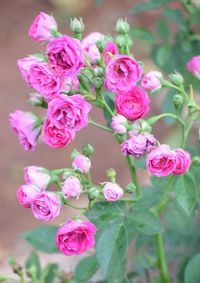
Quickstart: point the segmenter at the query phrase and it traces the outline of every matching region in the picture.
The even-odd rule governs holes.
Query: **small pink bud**
[[[162,84],[161,86],[160,78],[162,78],[162,74],[160,72],[156,71],[151,71],[149,72],[142,78],[141,85],[145,90],[152,92],[157,90],[161,88]]]
[[[109,201],[116,201],[122,197],[123,195],[123,190],[119,185],[115,183],[107,182],[103,189],[104,197]]]
[[[199,79],[200,79],[200,55],[196,56],[195,56],[191,58],[189,62],[188,62],[186,66],[187,66],[188,71],[190,72]]]
[[[33,166],[29,166],[24,168],[24,177],[26,184],[34,185],[40,189],[40,191],[41,191],[45,190],[48,186],[50,182],[51,178],[46,169],[42,167]]]
[[[72,165],[75,169],[80,171],[82,173],[88,173],[90,169],[91,165],[91,163],[90,159],[85,156],[80,154],[81,155],[77,155],[74,159]]]
[[[74,176],[71,176],[67,178],[64,183],[62,187],[62,191],[64,195],[68,198],[74,198],[80,196],[82,190],[82,186],[79,179],[78,178]]]
[[[119,134],[123,134],[126,133],[127,130],[125,124],[127,123],[127,119],[123,116],[119,114],[118,114],[114,116],[113,116],[111,124],[112,129],[117,133]]]
[[[18,201],[20,204],[22,206],[26,208],[30,208],[31,206],[32,201],[34,198],[39,192],[38,188],[32,185],[21,185],[17,190],[16,194],[17,196]]]
[[[173,174],[177,175],[186,173],[188,171],[191,164],[191,159],[190,154],[186,151],[180,148],[179,147],[176,151],[177,157],[176,167],[174,171],[173,170]]]

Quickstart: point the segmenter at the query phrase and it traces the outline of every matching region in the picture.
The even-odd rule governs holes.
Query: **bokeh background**
[[[16,190],[19,185],[23,183],[23,167],[29,165],[43,166],[52,169],[70,166],[70,160],[69,155],[73,148],[81,149],[82,145],[88,142],[94,145],[95,149],[95,153],[92,159],[92,176],[96,182],[105,181],[105,170],[111,167],[115,168],[118,174],[117,180],[123,186],[129,183],[129,174],[123,158],[119,153],[119,146],[109,135],[91,126],[81,131],[73,142],[67,148],[63,149],[54,150],[43,144],[39,143],[34,153],[25,152],[19,144],[17,139],[10,128],[8,118],[9,113],[18,108],[26,111],[31,110],[35,111],[27,102],[30,90],[21,77],[16,65],[16,60],[29,54],[40,52],[44,47],[33,42],[28,36],[27,32],[30,25],[37,14],[41,11],[48,13],[52,13],[58,21],[60,27],[60,31],[64,33],[70,33],[67,24],[69,15],[82,17],[86,26],[85,34],[95,31],[106,33],[113,33],[113,28],[118,17],[128,18],[130,24],[140,26],[146,25],[150,26],[154,24],[154,20],[156,17],[156,12],[151,12],[144,17],[128,14],[129,8],[141,1],[127,0],[104,0],[102,4],[97,6],[94,0],[17,0],[13,1],[0,1],[0,9],[1,13],[0,22],[0,60],[1,64],[0,69],[0,93],[1,97],[0,126],[0,142],[1,146],[0,171],[1,188],[0,191],[0,271],[7,270],[6,261],[8,255],[12,255],[21,259],[24,255],[28,254],[29,246],[20,238],[20,233],[43,223],[34,219],[30,210],[20,207],[16,200]],[[145,62],[145,69],[148,70],[152,67],[150,59],[146,56],[149,46],[143,42],[135,42],[134,49],[136,58],[141,59]],[[61,216],[55,221],[58,223],[74,214],[77,211],[67,208],[63,208]],[[97,111],[92,111],[92,117],[99,121],[103,121],[103,117],[101,113]],[[154,97],[151,111],[158,112],[158,99]],[[142,182],[146,182],[146,176],[140,171],[140,178]],[[158,139],[161,134],[158,127],[156,132]],[[37,114],[42,115],[42,111],[37,110]],[[71,269],[71,262],[67,268]]]

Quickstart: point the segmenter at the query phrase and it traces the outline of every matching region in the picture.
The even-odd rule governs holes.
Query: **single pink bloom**
[[[189,62],[188,62],[186,66],[189,72],[190,72],[199,79],[200,79],[200,55],[196,56],[195,56],[191,58]]]
[[[177,161],[175,169],[173,172],[173,174],[177,175],[186,173],[189,169],[191,164],[191,159],[190,154],[186,151],[180,148],[179,147],[176,151],[177,157]]]
[[[29,112],[24,112],[20,110],[16,110],[15,112],[11,113],[10,113],[9,117],[11,126],[13,130],[17,135],[20,143],[27,152],[29,150],[32,151],[35,149],[40,131],[40,129],[35,127],[34,126],[37,120],[37,117],[33,114]]]
[[[46,169],[42,167],[32,166],[28,166],[24,168],[24,178],[27,185],[33,185],[40,189],[40,191],[42,191],[46,190],[50,183],[51,177]]]
[[[115,183],[107,182],[104,187],[103,190],[104,198],[105,196],[106,200],[113,202],[119,200],[123,195],[123,190],[119,185]]]
[[[85,222],[79,221],[69,220],[61,226],[60,227],[57,232],[56,237],[56,245],[58,249],[59,249],[61,253],[67,256],[81,254],[86,251],[94,247],[95,245],[95,239],[94,234],[95,234],[97,229],[96,229],[95,225],[90,222]]]
[[[98,32],[94,32],[88,35],[83,39],[81,44],[82,46],[83,53],[87,56],[91,64],[96,64],[96,59],[101,58],[100,53],[96,45],[96,43],[98,40],[102,40],[104,39],[104,35]]]
[[[18,201],[20,205],[26,208],[30,208],[32,203],[32,201],[39,192],[39,189],[36,187],[32,185],[21,185],[17,190],[16,194],[17,196]]]
[[[126,125],[127,121],[127,119],[123,116],[118,114],[112,117],[111,126],[114,131],[119,134],[123,134],[127,132],[127,129],[125,125]]]
[[[62,191],[64,195],[68,198],[72,198],[79,197],[82,191],[82,186],[79,179],[77,177],[73,176],[69,176],[64,182],[62,187]]]
[[[89,158],[88,158],[84,155],[78,154],[80,155],[77,155],[74,159],[72,163],[72,165],[74,168],[82,173],[88,173],[90,169],[91,165],[91,162]]]
[[[42,43],[41,42],[49,41],[52,37],[53,39],[52,30],[57,30],[57,24],[54,18],[43,12],[40,12],[38,16],[37,16],[32,24],[29,29],[29,35],[34,41]]]

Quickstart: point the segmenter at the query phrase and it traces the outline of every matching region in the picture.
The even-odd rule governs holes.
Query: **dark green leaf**
[[[48,253],[57,253],[59,252],[55,244],[55,238],[57,230],[57,227],[53,226],[40,226],[24,233],[23,232],[23,237],[35,248],[41,251]]]
[[[139,200],[137,202],[134,206],[133,209],[133,214],[136,213],[142,212],[149,209],[157,204],[158,200],[158,197],[155,195],[150,195],[148,194],[144,196]]]
[[[177,282],[181,283],[184,283],[185,281],[184,282],[185,274],[185,269],[191,257],[187,256],[185,258],[181,259],[181,261],[178,268],[177,277],[179,281]]]
[[[191,176],[187,174],[188,175],[182,175],[178,177],[175,187],[176,194],[176,198],[177,202],[179,205],[188,216],[192,213],[197,203],[198,199],[198,192],[195,181],[194,180]]]
[[[54,283],[55,281],[56,274],[58,270],[58,265],[54,263],[50,263],[48,264],[47,264],[43,271],[41,281],[45,283]]]
[[[39,257],[36,252],[32,252],[29,256],[27,260],[26,261],[25,265],[26,269],[33,268],[35,268],[36,272],[36,278],[37,276],[38,280],[41,275],[41,269]]]
[[[154,41],[154,37],[152,33],[147,29],[143,27],[131,27],[130,32],[131,36],[135,37],[141,40]]]
[[[135,256],[134,259],[134,267],[138,269],[148,269],[150,268],[155,264],[156,260],[155,258],[154,258],[149,255],[138,255],[140,256]]]
[[[167,17],[169,21],[171,21],[175,22],[181,26],[179,27],[183,27],[185,25],[185,21],[183,17],[182,12],[178,9],[165,8],[163,11],[164,16],[166,16]]]
[[[200,282],[200,254],[197,254],[190,260],[186,267],[185,272],[185,283],[195,283]]]
[[[99,266],[97,260],[95,256],[89,256],[91,257],[87,257],[81,260],[76,267],[74,275],[75,282],[78,283],[83,283],[88,282],[97,271]]]
[[[103,278],[110,283],[117,282],[121,282],[124,277],[126,269],[126,259],[127,241],[127,237],[125,228],[123,224],[118,225],[113,225],[107,228],[101,235],[97,243],[96,248],[96,255],[99,262],[100,267]]]
[[[158,19],[156,23],[156,30],[159,36],[165,41],[167,41],[169,38],[170,33],[167,23],[160,19]]]

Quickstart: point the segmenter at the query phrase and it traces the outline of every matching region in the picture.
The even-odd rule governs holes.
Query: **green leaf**
[[[158,201],[158,197],[155,195],[151,195],[147,194],[137,201],[138,202],[134,205],[133,210],[133,214],[135,213],[144,212],[144,211],[149,209],[156,205]]]
[[[97,271],[99,267],[98,262],[95,256],[89,256],[91,257],[87,257],[81,260],[76,267],[74,275],[75,282],[78,283],[83,283],[88,282]]]
[[[4,282],[8,280],[8,276],[4,275],[0,275],[0,282]]]
[[[131,27],[130,32],[131,36],[135,37],[141,40],[154,41],[154,37],[152,33],[147,29],[143,27]]]
[[[145,212],[134,213],[128,218],[131,220],[132,224],[135,228],[135,230],[139,233],[147,235],[154,235],[158,233],[162,233],[163,231],[163,227],[160,222],[159,218],[153,213],[150,211],[143,211]]]
[[[56,233],[58,228],[54,226],[41,226],[36,228],[35,228],[32,230],[25,232],[22,236],[35,248],[41,251],[48,253],[57,253],[59,252],[55,244],[55,239]]]
[[[184,281],[185,275],[185,269],[191,257],[189,256],[184,257],[186,258],[181,259],[181,261],[178,268],[177,274],[178,282],[181,283],[185,283],[185,279]]]
[[[147,255],[143,255],[135,256],[134,259],[134,267],[137,269],[148,269],[152,267],[156,262],[156,259],[154,257],[150,257],[152,256],[145,254]]]
[[[167,41],[169,39],[170,33],[168,26],[163,20],[159,19],[158,19],[156,23],[156,30],[159,36],[165,41]]]
[[[39,257],[35,251],[33,251],[29,256],[27,260],[26,261],[25,265],[26,269],[32,268],[34,267],[35,269],[36,277],[38,280],[41,275],[41,267]]]
[[[190,216],[194,209],[198,201],[198,192],[196,184],[193,178],[188,174],[187,175],[183,175],[179,176],[175,185],[176,197],[177,202],[178,204],[188,216]]]
[[[55,278],[58,270],[58,265],[54,263],[51,263],[47,264],[43,271],[42,275],[41,282],[46,283],[53,283],[55,282]]]
[[[157,9],[159,8],[164,4],[173,2],[173,0],[156,0],[152,1],[143,3],[140,3],[134,6],[130,9],[130,13],[137,14],[135,13],[140,13],[146,11]]]
[[[182,12],[178,9],[165,8],[163,11],[163,15],[167,17],[169,21],[171,21],[175,22],[181,27],[183,27],[185,25],[185,21],[183,17]]]
[[[119,217],[124,216],[124,209],[126,208],[125,204],[119,201],[117,202],[101,202],[95,203],[91,210],[90,209],[87,213],[86,211],[86,216],[94,223],[96,223],[104,221],[112,220],[115,218]]]
[[[162,100],[161,111],[164,113],[168,112],[172,113],[176,113],[175,112],[172,100],[175,92],[174,90],[170,90],[168,93],[167,92],[163,101]],[[170,117],[166,117],[162,120],[168,125],[176,123],[174,122],[176,121],[172,118]]]
[[[185,283],[195,283],[200,282],[200,254],[197,254],[190,260],[186,267],[185,272]]]
[[[169,61],[172,54],[172,50],[170,46],[168,45],[162,45],[157,48],[157,53],[156,51],[155,56],[154,58],[156,62],[156,64],[160,67],[165,66],[163,65],[168,64]]]
[[[108,281],[108,283],[119,282],[123,280],[125,274],[126,268],[126,259],[127,241],[127,237],[125,228],[123,224],[118,225],[113,225],[107,228],[101,235],[97,243],[96,248],[96,255],[99,262],[100,267],[103,279]]]

